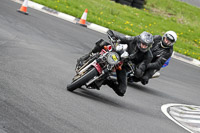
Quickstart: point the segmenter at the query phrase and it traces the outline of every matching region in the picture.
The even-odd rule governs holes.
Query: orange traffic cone
[[[85,9],[85,10],[79,22],[80,25],[86,27],[87,27],[86,22],[87,15],[88,9]]]
[[[17,11],[26,15],[28,15],[27,9],[28,5],[28,0],[24,0],[24,1],[20,9],[17,10]]]

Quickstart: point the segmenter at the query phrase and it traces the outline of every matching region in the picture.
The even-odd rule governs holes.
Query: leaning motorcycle
[[[78,88],[79,88],[84,85],[88,88],[91,89],[100,89],[101,85],[103,84],[105,80],[113,80],[109,77],[117,70],[121,70],[123,63],[129,56],[127,50],[128,45],[121,44],[117,41],[112,38],[111,35],[113,35],[113,32],[112,31],[108,31],[107,34],[110,41],[110,45],[104,46],[104,47],[101,51],[101,52],[96,53],[92,53],[88,59],[85,62],[82,67],[78,68],[78,67],[75,68],[76,72],[76,74],[73,78],[71,83],[67,85],[67,90],[72,91],[73,91]],[[112,81],[110,82],[114,82],[116,81]]]

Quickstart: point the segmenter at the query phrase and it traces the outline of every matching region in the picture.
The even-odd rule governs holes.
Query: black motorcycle
[[[96,53],[92,53],[90,56],[85,62],[82,67],[78,68],[77,66],[76,69],[76,74],[72,80],[72,82],[71,83],[67,85],[67,90],[72,91],[73,91],[78,88],[79,88],[84,85],[88,88],[91,89],[100,89],[101,86],[105,80],[112,80],[112,78],[110,78],[116,70],[121,70],[122,68],[123,63],[129,56],[128,52],[126,51],[128,47],[128,45],[126,44],[119,44],[119,41],[114,40],[111,36],[112,34],[113,36],[113,32],[109,30],[109,32],[107,32],[108,37],[110,41],[110,45],[106,45],[101,51],[101,52]],[[113,82],[115,81],[110,81]]]

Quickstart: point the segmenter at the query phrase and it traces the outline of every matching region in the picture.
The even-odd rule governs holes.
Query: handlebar
[[[114,47],[120,43],[120,42],[119,38],[117,41],[117,39],[113,39],[115,36],[112,30],[108,30],[107,33],[108,37],[110,41],[110,43],[113,48],[116,48]]]

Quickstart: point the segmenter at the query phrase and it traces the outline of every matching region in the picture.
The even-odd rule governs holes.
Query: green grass
[[[116,3],[110,0],[31,0],[38,3],[39,3],[56,10],[62,12],[69,14],[78,18],[80,18],[87,7],[88,11],[87,21],[101,25],[108,28],[128,35],[135,36],[139,34],[143,31],[147,31],[155,35],[163,35],[166,31],[171,30],[175,31],[178,36],[178,40],[173,49],[177,52],[200,60],[200,8],[195,7],[185,3],[174,0],[147,0],[147,4],[145,5],[144,9],[138,9]]]

